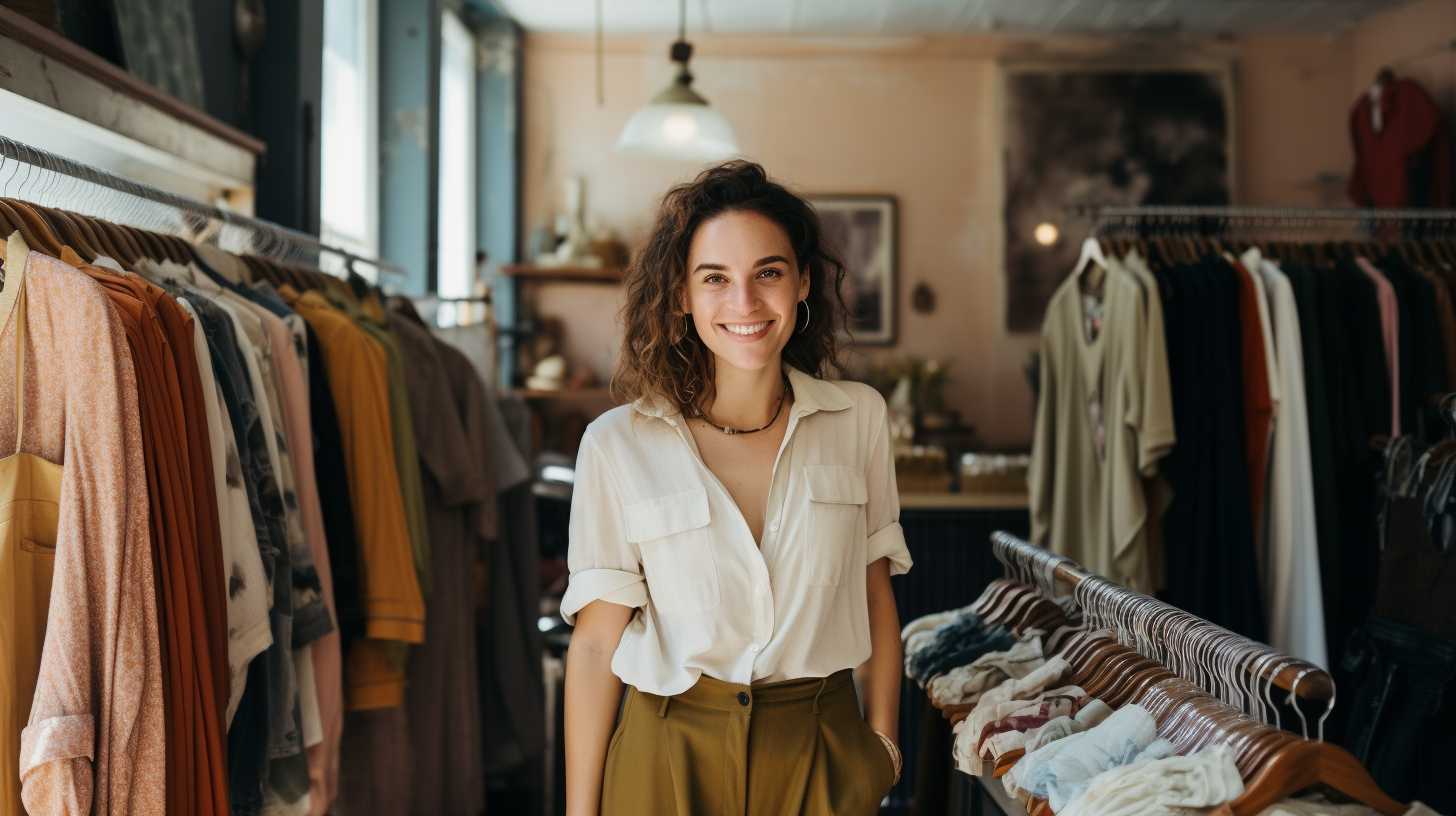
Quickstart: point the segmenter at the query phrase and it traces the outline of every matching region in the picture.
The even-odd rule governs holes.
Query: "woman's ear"
[[[800,272],[800,286],[798,295],[798,299],[802,301],[807,297],[810,291],[811,278],[809,267],[804,267]]]

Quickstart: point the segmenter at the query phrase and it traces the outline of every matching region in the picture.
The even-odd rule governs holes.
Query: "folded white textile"
[[[975,723],[975,731],[978,738],[983,726],[1017,709],[1010,709],[998,714],[994,713],[1004,703],[1017,700],[1035,700],[1045,690],[1059,685],[1064,676],[1071,674],[1071,666],[1064,659],[1057,657],[1049,660],[1043,665],[1022,678],[1010,678],[981,695],[976,708],[971,711],[969,720]]]
[[[1012,731],[994,735],[983,744],[981,753],[983,757],[998,758],[1013,750],[1022,749],[1028,754],[1051,742],[1085,731],[1099,724],[1112,714],[1112,709],[1100,700],[1092,700],[1081,708],[1074,717],[1061,716],[1051,720],[1042,726],[1024,731]]]
[[[972,714],[954,727],[955,739],[953,755],[957,768],[972,776],[982,775],[982,756],[977,750],[981,735],[987,725],[1009,716],[1031,716],[1039,713],[1043,703],[1051,699],[1058,703],[1060,711],[1070,711],[1071,700],[1079,700],[1086,695],[1080,687],[1068,686],[1042,692],[1028,700],[1011,700],[989,707],[985,703],[979,704]],[[983,722],[978,723],[976,714],[981,714]]]
[[[1012,648],[1006,651],[988,652],[970,664],[952,670],[931,680],[927,687],[928,694],[938,707],[977,702],[983,693],[1010,679],[1024,678],[1046,663],[1042,650],[1042,631],[1029,629]]]
[[[1214,807],[1234,800],[1244,792],[1244,786],[1234,761],[1234,753],[1228,745],[1212,745],[1190,756],[1141,757],[1133,763],[1106,771],[1082,786],[1077,796],[1056,812],[1060,816],[1179,816],[1180,812],[1173,809]]]
[[[1053,811],[1059,814],[1070,799],[1077,783],[1087,781],[1110,769],[1132,763],[1156,738],[1156,724],[1151,714],[1139,705],[1129,705],[1116,711],[1096,727],[1054,742],[1022,758],[1012,770],[1016,773],[1015,785],[1030,795],[1048,799]],[[1018,790],[1008,787],[1008,791],[1017,796]],[[1009,772],[1003,779],[1013,777]]]

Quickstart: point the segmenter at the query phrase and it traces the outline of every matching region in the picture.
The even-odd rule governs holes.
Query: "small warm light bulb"
[[[675,144],[687,144],[698,136],[699,127],[696,117],[686,113],[674,113],[664,118],[661,125],[662,135],[669,141]]]
[[[1059,232],[1056,226],[1048,222],[1044,222],[1035,227],[1034,236],[1036,242],[1044,246],[1050,246],[1056,243],[1059,237]]]

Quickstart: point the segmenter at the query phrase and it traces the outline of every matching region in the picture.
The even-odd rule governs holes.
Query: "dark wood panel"
[[[901,625],[923,615],[965,606],[976,600],[988,582],[1003,576],[1004,570],[991,552],[990,537],[993,532],[1004,531],[1023,537],[1029,536],[1029,515],[1025,509],[1001,510],[902,510],[901,522],[915,566],[906,574],[892,578]],[[890,805],[897,813],[910,806],[921,761],[919,755],[927,701],[923,691],[907,678],[903,683],[900,708],[899,741],[904,757],[901,781],[891,793]],[[934,801],[923,803],[914,813],[946,814],[950,804],[946,799],[950,786],[950,758],[948,746],[942,757],[929,759],[927,787]]]

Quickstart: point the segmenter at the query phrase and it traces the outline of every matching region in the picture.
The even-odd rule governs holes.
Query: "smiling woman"
[[[781,351],[785,363],[817,376],[841,376],[839,330],[847,315],[843,294],[846,272],[842,263],[823,242],[818,217],[805,201],[769,179],[761,165],[737,159],[706,170],[695,181],[675,187],[665,195],[647,244],[637,255],[625,281],[627,292],[624,345],[611,384],[620,402],[646,397],[668,400],[694,414],[713,402],[715,391],[712,357],[721,349],[714,343],[729,331],[715,329],[713,321],[697,315],[688,298],[702,292],[712,302],[707,290],[733,291],[725,284],[734,262],[743,270],[803,280],[805,289],[787,305],[774,314],[783,321],[773,343],[764,345]],[[752,237],[752,245],[775,247],[772,251],[749,258],[737,257],[730,236],[741,228]],[[708,282],[708,271],[723,273],[723,281]],[[735,323],[760,316],[738,314]]]
[[[568,814],[684,813],[873,814],[898,777],[897,717],[900,675],[899,623],[889,578],[912,565],[902,533],[884,399],[869,386],[825,378],[839,373],[837,329],[844,321],[843,265],[825,246],[815,210],[750,162],[734,161],[709,170],[665,195],[652,235],[628,275],[624,346],[613,384],[624,404],[591,423],[580,446],[570,529],[570,583],[560,606],[563,617],[575,626],[567,662],[565,705]],[[630,685],[619,723],[617,715],[623,682]]]

